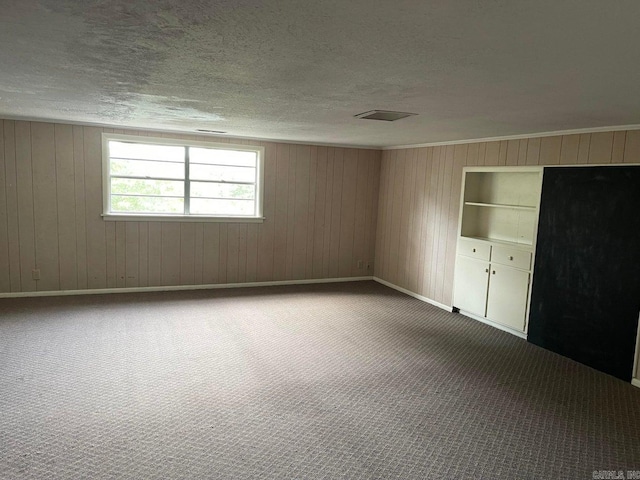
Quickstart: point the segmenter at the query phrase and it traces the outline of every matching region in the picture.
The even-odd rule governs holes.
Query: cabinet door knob
[[[476,248],[474,248],[471,250],[475,253],[476,252]]]
[[[495,271],[494,269],[492,272],[492,273],[494,276],[496,272]]]
[[[513,256],[509,256],[509,260],[512,261],[513,260]]]
[[[488,267],[486,270],[485,268],[485,272],[488,273],[489,271]]]

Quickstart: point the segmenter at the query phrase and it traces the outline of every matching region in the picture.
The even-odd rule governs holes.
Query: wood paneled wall
[[[633,163],[640,163],[640,131],[610,132],[524,139],[409,149],[389,150],[383,152],[382,162],[375,262],[375,276],[445,305],[452,305],[453,276],[463,166],[494,166]]]
[[[14,292],[225,283],[344,277],[371,275],[372,271],[357,268],[357,261],[373,262],[374,253],[381,152],[372,150],[223,139],[209,137],[154,133],[48,123],[0,120],[0,292]],[[121,133],[262,145],[266,150],[265,167],[264,224],[150,222],[115,222],[102,220],[101,132]],[[41,280],[32,280],[32,269],[41,270]]]

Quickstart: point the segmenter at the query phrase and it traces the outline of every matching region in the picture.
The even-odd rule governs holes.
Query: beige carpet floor
[[[245,478],[265,479],[382,478],[591,479],[598,470],[640,470],[640,389],[460,315],[446,312],[372,282],[227,290],[0,300],[0,479],[166,479]]]

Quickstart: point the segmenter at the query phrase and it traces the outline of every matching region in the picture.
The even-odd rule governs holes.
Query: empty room
[[[381,1],[9,0],[0,9],[0,479],[80,479],[337,478],[640,479],[640,65],[640,3],[633,1]]]

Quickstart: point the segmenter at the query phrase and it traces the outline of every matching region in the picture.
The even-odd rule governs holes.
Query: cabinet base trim
[[[632,378],[631,384],[636,387],[640,388],[640,379],[634,378],[633,380]]]
[[[411,291],[374,276],[373,280],[386,286],[396,290],[413,297],[417,299],[430,304],[447,311],[452,313],[452,307],[423,296]]]
[[[527,338],[527,334],[521,331],[516,330],[501,324],[492,321],[488,319],[460,309],[460,313],[475,320],[516,336],[526,340]]]

